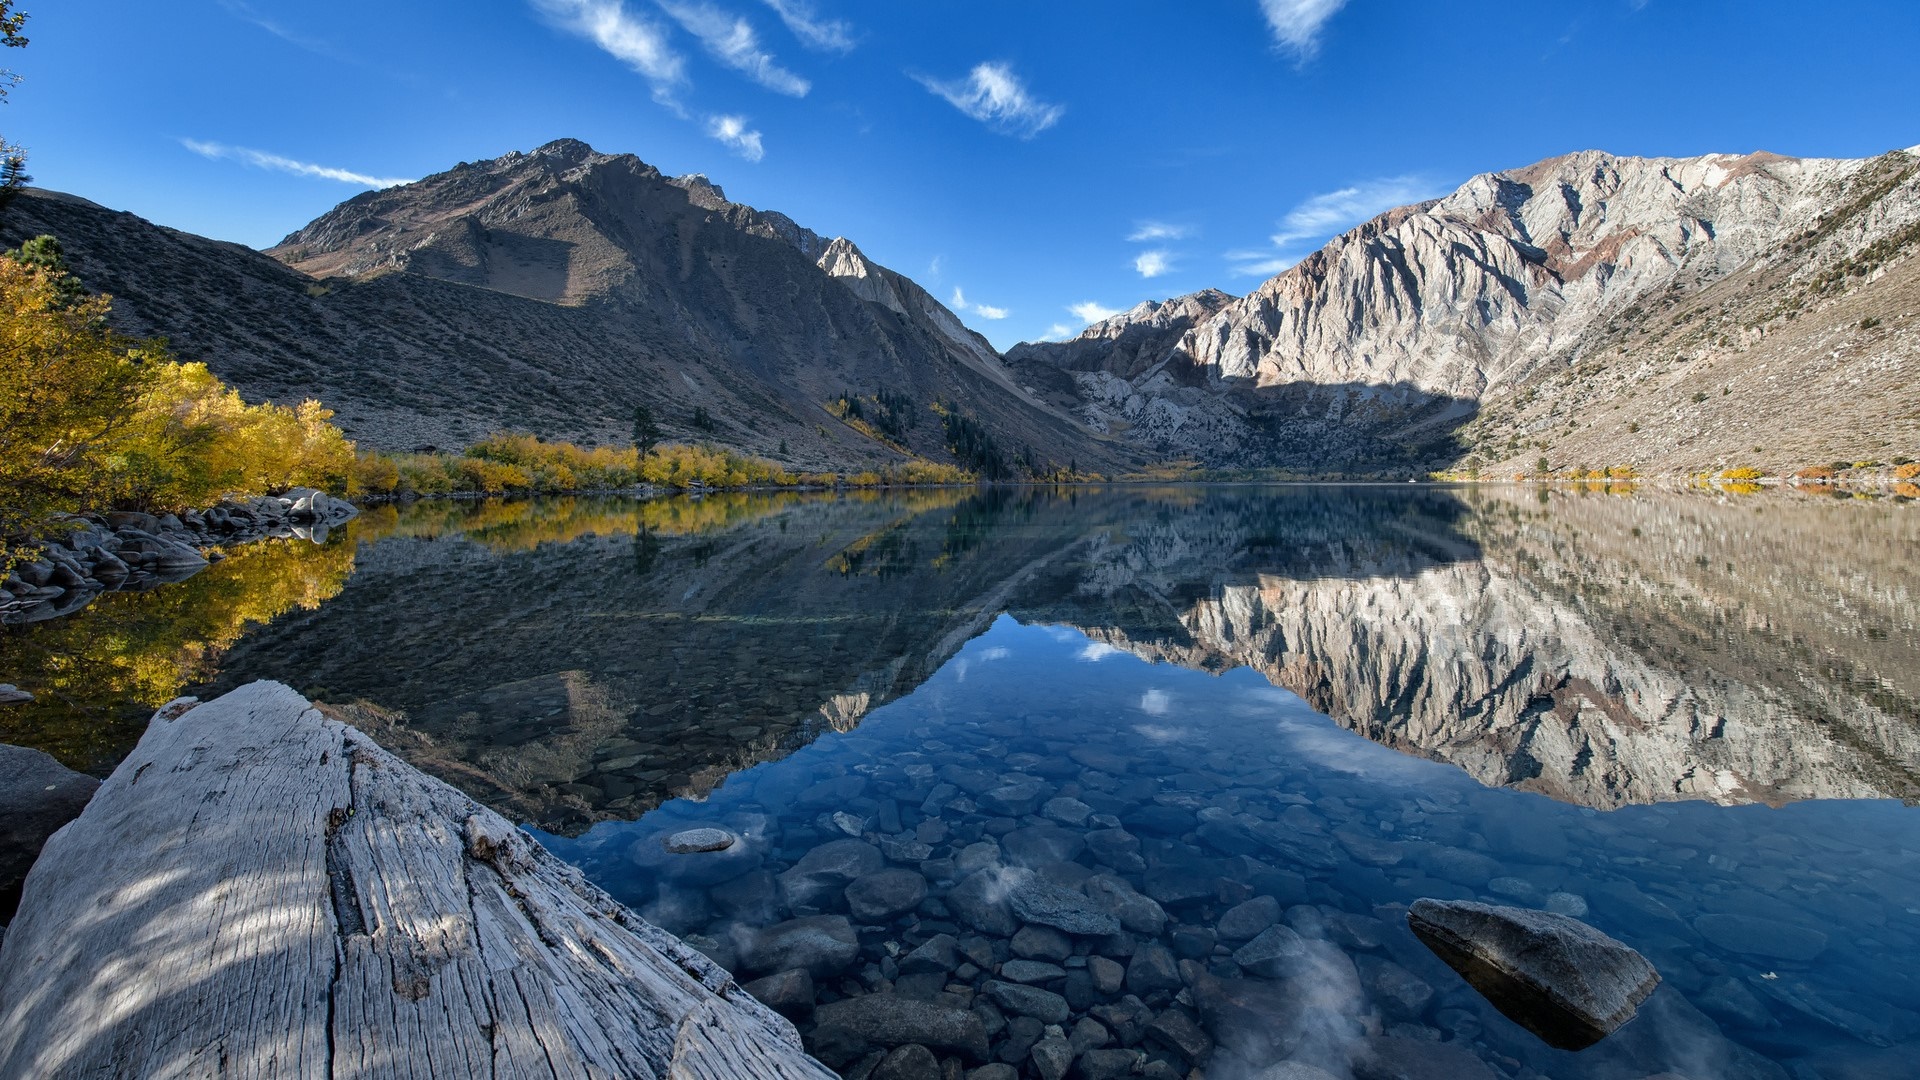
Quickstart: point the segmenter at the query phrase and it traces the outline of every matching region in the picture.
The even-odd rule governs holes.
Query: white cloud
[[[1388,210],[1430,199],[1440,192],[1437,184],[1416,174],[1362,181],[1334,191],[1311,196],[1291,209],[1279,223],[1280,230],[1270,237],[1271,248],[1228,252],[1226,257],[1239,275],[1272,276],[1298,263],[1311,249],[1306,244],[1317,246],[1334,235]]]
[[[532,5],[556,25],[569,32],[592,41],[604,51],[625,63],[648,80],[652,87],[654,99],[678,111],[677,91],[686,81],[684,58],[668,44],[666,35],[656,22],[629,13],[620,0],[531,0]]]
[[[1040,337],[1040,341],[1057,341],[1070,339],[1075,336],[1076,332],[1071,326],[1061,323],[1054,323],[1045,334]]]
[[[1078,652],[1078,659],[1088,662],[1098,662],[1113,656],[1123,655],[1122,650],[1103,642],[1090,642]]]
[[[742,158],[750,162],[759,162],[765,157],[760,130],[751,130],[746,127],[747,121],[743,116],[715,115],[709,119],[708,132],[710,136],[726,145]]]
[[[1122,313],[1119,309],[1108,308],[1093,301],[1087,301],[1069,306],[1068,310],[1087,324],[1099,322]]]
[[[1145,691],[1140,701],[1139,708],[1150,715],[1161,716],[1166,715],[1171,706],[1171,700],[1168,694],[1163,690],[1156,688]]]
[[[1044,102],[1034,97],[1006,63],[988,62],[975,66],[966,79],[947,81],[917,76],[922,84],[967,115],[1002,133],[1029,139],[1057,123],[1065,111],[1063,106]]]
[[[841,20],[821,19],[807,0],[763,0],[767,5],[775,11],[789,30],[806,46],[823,51],[848,52],[855,48],[850,24]]]
[[[1188,226],[1177,225],[1154,221],[1145,221],[1138,224],[1134,232],[1126,238],[1131,242],[1147,242],[1165,240],[1183,239],[1190,235],[1192,230]]]
[[[657,0],[660,7],[689,33],[696,37],[715,59],[747,76],[770,90],[796,97],[805,97],[811,87],[807,80],[779,65],[771,54],[762,49],[751,25],[745,19],[730,14],[703,0]]]
[[[944,256],[936,255],[929,262],[926,276],[930,279],[936,280],[941,276],[944,260]]]
[[[1311,58],[1318,50],[1320,32],[1327,21],[1345,6],[1347,0],[1261,0],[1262,11],[1278,43],[1303,59]]]
[[[1134,268],[1144,278],[1152,278],[1163,275],[1172,269],[1171,254],[1162,248],[1143,252],[1134,259]]]
[[[339,168],[309,163],[258,150],[213,142],[182,138],[180,142],[188,150],[205,158],[235,160],[247,165],[303,176],[325,179],[371,188],[386,188],[414,182],[409,178],[382,178]]]
[[[1006,318],[1010,313],[1009,309],[978,303],[971,303],[966,299],[962,288],[956,284],[953,290],[949,307],[956,311],[963,312],[971,311],[989,320],[998,320]]]

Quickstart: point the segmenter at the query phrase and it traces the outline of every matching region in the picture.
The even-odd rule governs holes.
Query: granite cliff
[[[1138,307],[1067,342],[1020,345],[1008,353],[1032,384],[1047,386],[1095,428],[1126,427],[1153,449],[1223,464],[1373,471],[1460,466],[1501,473],[1533,468],[1544,454],[1555,468],[1625,464],[1671,472],[1741,463],[1773,467],[1920,453],[1920,394],[1910,377],[1920,347],[1920,153],[1909,149],[1866,160],[1797,159],[1765,153],[1641,159],[1587,151],[1475,177],[1447,197],[1390,211],[1348,232],[1243,297],[1212,309],[1197,297]],[[1169,308],[1190,312],[1179,336],[1159,333]]]

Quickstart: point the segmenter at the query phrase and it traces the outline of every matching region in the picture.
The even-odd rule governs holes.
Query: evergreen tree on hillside
[[[62,309],[71,309],[87,294],[84,286],[71,272],[64,255],[64,250],[58,239],[50,235],[41,235],[23,242],[19,248],[4,252],[6,257],[21,265],[38,269],[45,272],[56,295],[57,306]]]
[[[633,444],[640,454],[644,455],[660,442],[662,436],[662,432],[650,408],[643,404],[634,406],[633,416],[632,437]]]
[[[24,148],[8,142],[4,136],[0,136],[0,211],[4,208],[32,178],[25,172],[26,152]],[[0,47],[19,48],[28,45],[28,39],[21,32],[28,13],[13,10],[14,0],[0,0]],[[10,69],[0,69],[0,103],[5,103],[9,90],[20,81],[20,76]]]

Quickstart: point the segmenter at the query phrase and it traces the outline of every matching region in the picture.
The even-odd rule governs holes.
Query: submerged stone
[[[1407,920],[1417,936],[1507,1016],[1558,1049],[1579,1050],[1599,1041],[1628,1021],[1661,980],[1650,963],[1636,951],[1587,924],[1564,915],[1474,902],[1421,899],[1412,904]]]
[[[737,842],[737,837],[725,829],[704,827],[685,830],[668,835],[662,841],[665,850],[674,854],[689,854],[721,851],[731,847]]]

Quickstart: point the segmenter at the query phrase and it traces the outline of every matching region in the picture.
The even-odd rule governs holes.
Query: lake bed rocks
[[[1278,752],[1130,743],[1078,756],[1115,765],[1116,772],[1083,765],[1075,756],[1085,739],[1052,730],[1059,720],[906,726],[891,741],[813,747],[774,786],[739,773],[706,806],[686,806],[680,826],[733,819],[715,806],[764,816],[766,864],[753,875],[708,888],[716,912],[702,939],[742,941],[756,920],[734,916],[742,896],[763,895],[774,926],[799,918],[837,917],[832,974],[813,974],[815,1015],[800,1024],[808,1046],[846,1076],[870,1080],[889,1062],[894,1070],[929,1068],[924,1046],[943,1077],[1653,1077],[1674,1063],[1662,1054],[1675,1038],[1697,1048],[1706,1074],[1777,1079],[1731,1036],[1762,1032],[1783,1047],[1796,1016],[1874,1047],[1909,1030],[1900,998],[1909,984],[1883,983],[1853,996],[1819,979],[1801,978],[1805,963],[1730,950],[1729,927],[1761,932],[1748,918],[1812,928],[1806,910],[1754,896],[1748,878],[1778,882],[1776,866],[1741,865],[1719,857],[1707,841],[1681,850],[1690,874],[1722,874],[1725,885],[1700,896],[1677,871],[1649,868],[1666,810],[1591,820],[1578,809],[1530,800],[1526,811],[1547,820],[1498,832],[1505,849],[1540,837],[1582,836],[1556,863],[1496,850],[1480,825],[1513,809],[1463,782],[1386,795],[1370,777],[1339,775],[1291,762]],[[1609,928],[1648,928],[1633,938],[1653,963],[1682,972],[1665,994],[1712,1011],[1639,1003],[1637,1021],[1573,1061],[1554,1046],[1576,1038],[1535,1020],[1522,1026],[1416,935],[1409,905],[1416,898],[1495,906],[1524,898],[1521,920],[1573,920],[1574,910]],[[985,1060],[904,1032],[879,1036],[820,1021],[820,1010],[874,998],[918,1002],[974,1018],[988,1044]],[[761,980],[801,965],[739,945],[736,971]],[[1855,956],[1856,944],[1831,933],[1824,953]],[[840,804],[789,794],[830,785]],[[1802,964],[1771,981],[1759,976],[1781,964]],[[1630,1002],[1644,987],[1622,975]]]
[[[34,623],[78,611],[103,591],[146,589],[194,575],[220,556],[219,548],[269,537],[303,538],[323,543],[330,531],[358,515],[354,505],[309,488],[293,488],[279,495],[227,501],[206,510],[160,515],[132,512],[115,512],[62,517],[53,522],[52,534],[33,557],[15,566],[0,582],[0,624]]]
[[[1478,903],[1419,899],[1409,908],[1408,922],[1417,936],[1507,1016],[1558,1049],[1577,1050],[1592,1045],[1626,1023],[1660,983],[1660,976],[1643,955],[1587,924],[1556,913]]]

